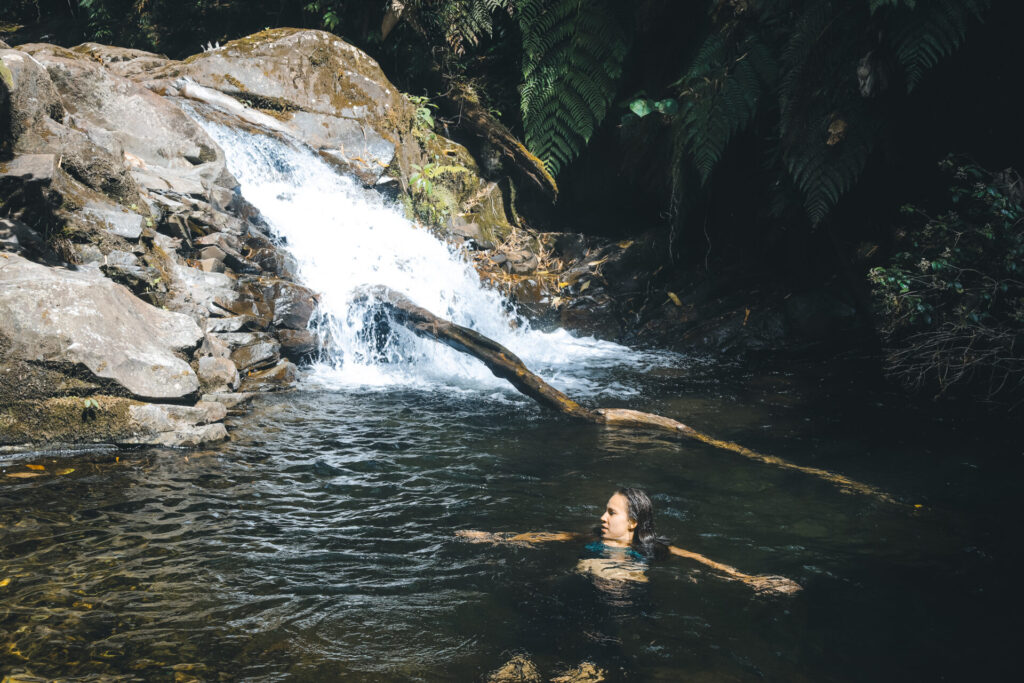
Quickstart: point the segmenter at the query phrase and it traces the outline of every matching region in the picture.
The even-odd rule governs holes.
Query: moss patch
[[[0,78],[9,90],[13,89],[15,85],[14,81],[13,74],[3,61],[0,59]]]

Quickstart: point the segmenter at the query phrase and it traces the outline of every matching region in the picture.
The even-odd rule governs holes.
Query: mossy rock
[[[106,443],[122,441],[133,436],[136,426],[129,413],[129,407],[143,403],[128,398],[102,395],[96,395],[88,398],[68,397],[39,400],[17,401],[0,407],[0,445],[12,445],[28,443]]]

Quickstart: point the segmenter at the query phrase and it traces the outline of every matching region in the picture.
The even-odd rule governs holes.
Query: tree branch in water
[[[494,375],[507,380],[519,391],[544,406],[583,421],[615,427],[634,427],[656,429],[699,441],[714,447],[730,451],[759,462],[812,475],[836,485],[842,492],[866,495],[888,503],[897,503],[890,495],[872,486],[823,469],[798,465],[774,456],[762,454],[732,442],[717,439],[671,418],[629,409],[588,409],[578,404],[562,392],[549,385],[528,369],[522,361],[506,347],[475,331],[438,317],[429,311],[416,305],[404,295],[387,287],[378,285],[364,289],[363,296],[374,301],[387,310],[393,320],[420,336],[428,337],[476,358],[485,364]]]

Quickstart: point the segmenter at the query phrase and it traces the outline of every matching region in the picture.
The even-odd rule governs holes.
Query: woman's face
[[[628,517],[628,501],[622,494],[616,493],[609,499],[604,513],[601,517],[601,537],[604,542],[609,545],[626,547],[632,543],[633,531],[637,523]]]

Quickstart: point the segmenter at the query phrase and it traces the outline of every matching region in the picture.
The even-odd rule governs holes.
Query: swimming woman
[[[802,589],[799,585],[785,577],[769,575],[750,575],[696,553],[669,544],[655,534],[652,502],[643,490],[635,488],[623,488],[617,490],[609,499],[597,530],[598,539],[586,546],[588,553],[595,556],[582,559],[577,567],[579,571],[592,574],[602,579],[646,581],[645,565],[648,561],[661,559],[673,555],[696,561],[724,575],[727,579],[740,581],[760,592],[791,594]],[[561,532],[494,533],[471,530],[461,530],[455,534],[466,541],[478,543],[504,543],[524,545],[553,541],[563,541],[587,538],[588,534]]]

